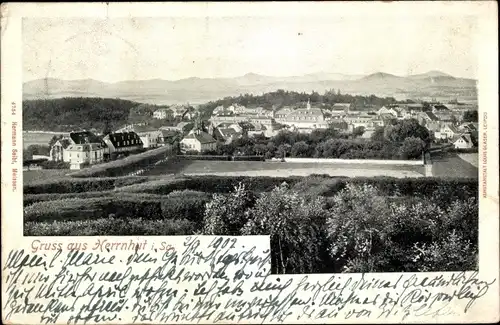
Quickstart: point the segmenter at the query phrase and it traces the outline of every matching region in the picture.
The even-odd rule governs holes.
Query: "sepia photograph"
[[[22,42],[23,236],[178,236],[199,235],[234,236],[269,235],[272,274],[478,271],[479,183],[479,138],[481,118],[478,98],[479,17],[463,15],[363,16],[330,14],[325,16],[169,17],[31,17],[22,19]]]

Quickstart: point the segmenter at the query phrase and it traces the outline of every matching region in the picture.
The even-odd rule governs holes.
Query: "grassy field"
[[[39,145],[48,145],[50,141],[55,134],[39,132],[35,132],[31,133],[23,132],[23,147],[26,148],[30,145],[36,144]]]
[[[407,177],[419,177],[423,176],[423,168],[420,166],[403,166],[352,164],[307,163],[293,163],[271,162],[247,161],[234,162],[228,161],[174,161],[155,167],[144,175],[147,176],[173,174],[200,175],[239,176],[275,176],[279,177],[296,176],[305,176],[313,174],[327,174],[331,176],[365,177],[378,176]]]
[[[31,170],[23,172],[23,184],[26,185],[33,184],[31,183],[47,180],[52,180],[56,178],[62,178],[66,177],[65,174],[69,172],[69,170],[63,169],[44,169],[40,170]]]
[[[478,168],[479,153],[462,153],[457,155],[463,160],[467,162],[477,168]]]
[[[433,163],[432,168],[433,176],[438,177],[464,177],[477,178],[479,177],[478,170],[477,166],[475,166],[461,158],[460,156],[454,153],[447,153],[443,154],[437,153],[432,156]],[[478,154],[471,154],[477,157]]]

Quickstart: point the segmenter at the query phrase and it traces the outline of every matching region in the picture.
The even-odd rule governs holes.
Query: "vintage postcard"
[[[498,94],[498,38],[497,3],[492,1],[410,2],[276,2],[118,3],[5,3],[1,8],[2,234],[2,321],[8,324],[142,324],[435,323],[486,323],[499,321]]]

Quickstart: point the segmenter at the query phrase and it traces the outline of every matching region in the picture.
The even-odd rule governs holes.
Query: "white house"
[[[296,109],[292,111],[288,114],[280,119],[280,123],[300,129],[324,129],[328,128],[328,123],[325,119],[323,112],[320,108],[312,108],[309,101],[306,108],[302,108]]]
[[[90,143],[88,144],[73,144],[69,146],[66,150],[69,159],[70,165],[70,169],[80,169],[86,166],[102,162],[104,158],[105,146],[99,143]]]
[[[173,116],[173,111],[169,109],[163,108],[161,109],[159,109],[154,112],[153,113],[153,117],[156,119],[163,119],[172,118]]]
[[[397,111],[393,108],[392,107],[388,108],[385,106],[383,106],[377,111],[377,115],[388,114],[390,114],[394,116],[394,117],[398,117],[398,111]]]
[[[472,148],[473,146],[473,144],[471,138],[469,134],[463,134],[461,135],[456,137],[455,141],[453,143],[455,148],[460,149],[465,149]]]
[[[199,129],[194,129],[188,133],[180,142],[181,152],[194,151],[200,152],[204,152],[208,151],[215,150],[217,142],[211,135]]]
[[[441,138],[451,139],[455,137],[461,133],[459,131],[455,126],[451,125],[445,125],[441,128],[440,132],[441,134]]]

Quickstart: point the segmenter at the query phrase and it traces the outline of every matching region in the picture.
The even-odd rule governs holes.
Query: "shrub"
[[[160,201],[150,200],[145,200],[138,198],[129,198],[102,197],[98,198],[72,198],[59,200],[38,202],[24,208],[24,221],[68,220],[97,219],[107,217],[112,214],[119,218],[133,217],[137,218],[154,219],[161,219],[162,215]]]
[[[111,236],[160,236],[183,235],[193,235],[196,229],[195,224],[185,219],[173,220],[146,220],[139,218],[127,218],[123,219],[109,218],[100,218],[93,220],[69,221],[35,222],[27,222],[24,226],[24,236],[100,236],[104,235]]]
[[[154,163],[161,159],[166,157],[170,153],[170,149],[167,147],[160,147],[148,151],[128,156],[122,159],[109,162],[93,166],[93,167],[80,170],[71,174],[72,177],[96,177],[101,176],[111,177],[122,176],[142,168],[154,165]]]
[[[322,271],[323,263],[322,259],[323,243],[323,233],[322,229],[325,221],[326,212],[323,208],[323,201],[320,197],[308,202],[296,192],[290,191],[287,185],[283,184],[269,193],[263,193],[257,200],[254,207],[248,210],[247,222],[240,232],[245,235],[269,235],[271,242],[271,269],[277,273],[310,273]]]
[[[149,179],[146,177],[132,176],[130,177],[114,177],[92,178],[87,178],[83,179],[75,178],[51,180],[47,181],[47,180],[40,181],[29,184],[23,186],[23,190],[24,194],[62,193],[74,193],[111,190],[117,187],[144,182]]]
[[[478,255],[477,246],[465,239],[453,230],[447,237],[438,242],[434,242],[430,244],[415,244],[413,248],[413,261],[419,272],[452,271],[473,270],[477,270],[478,266]]]
[[[183,191],[173,191],[163,200],[161,202],[162,215],[164,219],[187,219],[197,224],[197,227],[200,227],[203,221],[203,216],[205,209],[205,205],[210,199],[210,195],[207,193],[189,190]]]
[[[48,160],[43,162],[39,165],[44,169],[68,169],[70,168],[70,164],[69,162],[55,161],[50,161]]]

